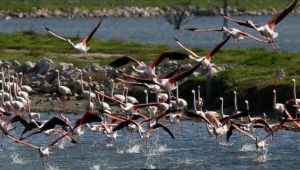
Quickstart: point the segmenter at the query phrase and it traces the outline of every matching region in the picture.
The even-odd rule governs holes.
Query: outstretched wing
[[[253,28],[254,30],[254,27],[250,24],[247,22],[239,20],[234,19],[227,16],[223,16],[225,19],[230,20],[238,24],[246,27]]]
[[[156,58],[153,62],[151,66],[152,69],[155,69],[157,66],[158,65],[165,59],[168,58],[172,60],[185,60],[183,59],[188,58],[188,55],[184,54],[185,53],[176,52],[166,51],[168,52],[164,52],[159,55],[160,56]]]
[[[61,36],[54,32],[50,29],[47,27],[45,27],[45,28],[49,34],[61,40],[68,42],[68,40],[62,36]]]
[[[111,67],[115,67],[116,68],[121,67],[129,63],[130,62],[134,62],[140,65],[142,64],[137,60],[132,57],[128,56],[124,56],[122,57],[121,57],[113,61],[113,62],[109,64]]]
[[[87,36],[83,39],[82,44],[86,45],[88,42],[92,37],[97,30],[98,28],[101,24],[103,20],[103,16],[100,21],[98,23]]]
[[[277,14],[268,21],[268,24],[269,28],[273,30],[275,25],[277,24],[284,18],[294,9],[297,4],[298,0],[294,0],[289,6]]]
[[[172,133],[168,128],[163,125],[159,123],[158,123],[154,124],[154,125],[150,127],[149,131],[151,131],[151,130],[159,128],[159,127],[166,131],[173,139],[175,139],[174,135]]]
[[[182,48],[194,57],[197,58],[199,58],[199,56],[194,52],[190,49],[184,46],[179,40],[175,38],[175,40],[180,47]]]
[[[222,27],[221,29],[212,28],[208,29],[204,29],[192,28],[188,28],[185,30],[196,32],[212,32],[217,31],[218,32],[222,32],[223,31]]]
[[[230,35],[226,37],[222,42],[218,44],[213,48],[206,54],[206,59],[210,61],[212,56],[227,42],[231,37],[231,35]]]

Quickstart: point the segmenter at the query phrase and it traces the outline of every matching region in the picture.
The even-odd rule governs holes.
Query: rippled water
[[[173,126],[174,140],[169,137],[165,132],[161,130],[157,133],[153,133],[148,143],[148,147],[138,139],[136,134],[133,136],[125,130],[119,132],[117,140],[114,146],[106,145],[103,134],[96,134],[95,136],[86,128],[83,136],[84,160],[81,160],[81,155],[80,146],[67,143],[62,143],[63,147],[55,147],[51,150],[49,166],[48,169],[89,169],[93,170],[104,169],[240,169],[298,169],[300,156],[299,152],[300,148],[299,140],[300,136],[297,132],[281,131],[275,133],[273,139],[269,144],[267,155],[256,155],[254,142],[234,132],[230,145],[219,140],[218,145],[216,145],[215,138],[208,135],[202,123],[196,124],[189,121],[183,121],[182,127]],[[19,144],[13,143],[9,139],[4,139],[3,147],[0,151],[0,165],[6,169],[42,169],[43,165],[37,151]],[[39,144],[47,145],[47,137],[40,135],[29,141]],[[68,116],[74,120],[80,116]],[[44,117],[51,117],[55,114],[49,115],[44,114]],[[11,132],[17,136],[21,133]],[[263,132],[259,132],[260,136],[264,136]],[[172,129],[171,125],[166,125]],[[21,131],[18,127],[16,131]]]
[[[222,33],[201,33],[189,32],[182,29],[180,30],[174,30],[172,26],[169,25],[163,17],[128,17],[117,17],[113,18],[105,18],[101,27],[95,34],[95,37],[105,39],[116,39],[144,43],[167,44],[174,47],[178,47],[173,38],[176,37],[189,47],[202,47],[211,48],[222,39]],[[29,30],[35,31],[39,33],[46,34],[44,27],[47,26],[64,35],[73,36],[78,35],[84,37],[98,21],[98,18],[74,18],[70,19],[64,18],[27,18],[25,19],[13,19],[8,21],[4,20],[0,20],[0,32],[6,33]],[[275,28],[279,33],[278,43],[282,50],[287,51],[299,51],[300,41],[299,36],[300,34],[298,30],[300,29],[299,16],[288,16]],[[222,17],[212,16],[204,16],[193,19],[182,27],[184,28],[191,27],[202,27],[206,28],[222,26],[223,22]],[[263,44],[259,44],[255,41],[246,39],[241,42],[241,48],[256,47],[263,47],[271,50],[270,46]],[[247,16],[243,17],[235,17],[239,19],[251,19],[257,23],[266,23],[270,18],[270,16],[258,16],[252,17]],[[226,47],[238,48],[231,40],[231,43],[226,44]],[[231,22],[228,22],[230,27],[242,28]],[[258,36],[255,32],[246,28],[241,29],[247,32],[252,33]]]

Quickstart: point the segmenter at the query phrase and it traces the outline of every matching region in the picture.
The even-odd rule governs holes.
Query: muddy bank
[[[60,17],[65,17],[69,18],[78,17],[82,18],[85,17],[99,17],[103,16],[110,17],[146,17],[165,16],[176,15],[180,11],[184,10],[180,8],[185,8],[185,16],[214,16],[223,15],[224,11],[222,7],[217,7],[209,9],[191,6],[185,7],[167,7],[163,8],[155,7],[143,7],[129,6],[131,7],[109,8],[102,8],[95,10],[90,11],[85,9],[78,8],[68,9],[59,9],[51,10],[43,8],[34,8],[29,12],[22,12],[17,10],[16,12],[8,11],[0,11],[0,18],[10,19],[11,18],[37,18]],[[279,10],[272,8],[268,8],[260,10],[255,10],[257,11],[251,10],[243,9],[232,7],[228,7],[228,14],[234,16],[248,15],[252,16],[269,15],[273,15],[278,14]],[[300,8],[297,8],[292,11],[290,15],[295,15],[300,16]]]

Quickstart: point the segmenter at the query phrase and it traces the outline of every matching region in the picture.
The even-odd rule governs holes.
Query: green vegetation
[[[300,79],[300,70],[299,66],[300,62],[300,53],[275,52],[262,49],[249,49],[245,50],[231,49],[223,49],[214,56],[213,62],[217,64],[229,64],[232,68],[217,74],[212,83],[213,90],[211,96],[211,100],[216,101],[218,96],[224,96],[226,101],[232,101],[232,91],[237,89],[240,99],[249,99],[251,104],[255,104],[257,109],[265,109],[266,105],[271,111],[272,107],[272,92],[273,88],[278,89],[278,101],[284,101],[292,96],[292,85],[291,78]],[[180,49],[173,49],[165,45],[157,45],[151,44],[143,45],[138,43],[113,40],[114,41],[103,41],[95,39],[91,40],[91,47],[90,55],[93,55],[95,60],[89,60],[72,48],[63,42],[56,39],[50,36],[46,36],[38,35],[32,32],[22,32],[24,33],[4,34],[0,34],[0,59],[13,60],[17,60],[21,62],[29,61],[35,61],[41,58],[47,57],[51,59],[55,62],[72,62],[75,66],[82,67],[90,66],[91,64],[96,62],[100,65],[106,65],[117,58],[116,54],[123,55],[130,55],[136,58],[148,62],[153,58],[157,56],[164,51],[174,50],[184,52]],[[205,95],[205,88],[207,79],[204,75],[199,77],[190,79],[184,82],[181,90],[185,98],[190,98],[191,95],[187,92],[201,84],[204,97]],[[204,55],[208,50],[197,48],[193,50],[200,55]],[[277,75],[280,69],[284,70],[286,75],[283,79],[279,79]],[[77,37],[71,39],[75,41],[81,40]],[[183,63],[193,62],[187,59]]]
[[[222,6],[224,0],[163,0],[165,1],[157,0],[0,0],[0,10],[19,11],[30,11],[34,8],[45,8],[53,10],[56,9],[71,9],[77,7],[89,10],[93,10],[103,8],[111,8],[127,6],[150,7],[161,7],[183,5],[187,5],[190,1],[190,5],[198,7],[208,8],[212,8],[218,6]],[[279,8],[280,9],[286,6],[291,0],[261,0],[257,1],[249,0],[238,0],[240,4],[236,4],[237,0],[228,0],[228,4],[233,7],[237,7],[243,9],[251,9],[249,10],[263,9],[267,8],[271,6],[275,8]]]

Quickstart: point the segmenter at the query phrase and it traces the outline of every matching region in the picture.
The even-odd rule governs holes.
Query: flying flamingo
[[[57,38],[64,41],[69,43],[70,44],[77,50],[82,53],[84,53],[87,58],[89,59],[93,59],[93,58],[88,56],[87,53],[87,52],[90,48],[91,47],[87,47],[87,44],[97,30],[100,25],[101,25],[103,18],[101,18],[101,19],[98,23],[92,30],[82,41],[82,42],[75,44],[69,39],[63,37],[54,32],[50,29],[47,27],[44,28],[48,31],[48,33]]]
[[[198,62],[201,62],[203,66],[207,68],[211,74],[211,64],[210,62],[213,55],[228,41],[232,35],[229,35],[220,43],[213,48],[203,57],[198,56],[197,54],[190,49],[184,46],[179,40],[175,38],[175,40],[179,46],[190,54],[189,57],[190,58]]]
[[[253,29],[260,33],[261,35],[272,42],[272,45],[274,49],[279,49],[279,48],[274,41],[275,40],[273,39],[278,37],[278,33],[274,31],[275,25],[276,25],[283,19],[294,9],[297,4],[298,0],[294,0],[289,6],[281,11],[270,19],[266,24],[262,25],[258,25],[249,20],[245,21],[242,21],[230,18],[231,17],[224,16],[224,18],[232,21],[240,25],[248,27]],[[274,45],[275,43],[275,47]]]
[[[190,28],[186,30],[197,32],[213,32],[211,31],[224,32],[230,34],[237,44],[239,45],[241,39],[244,39],[246,37],[253,39],[259,42],[266,43],[270,43],[270,41],[268,41],[262,40],[248,33],[247,33],[235,28],[231,28],[223,27],[220,29],[202,29]]]

